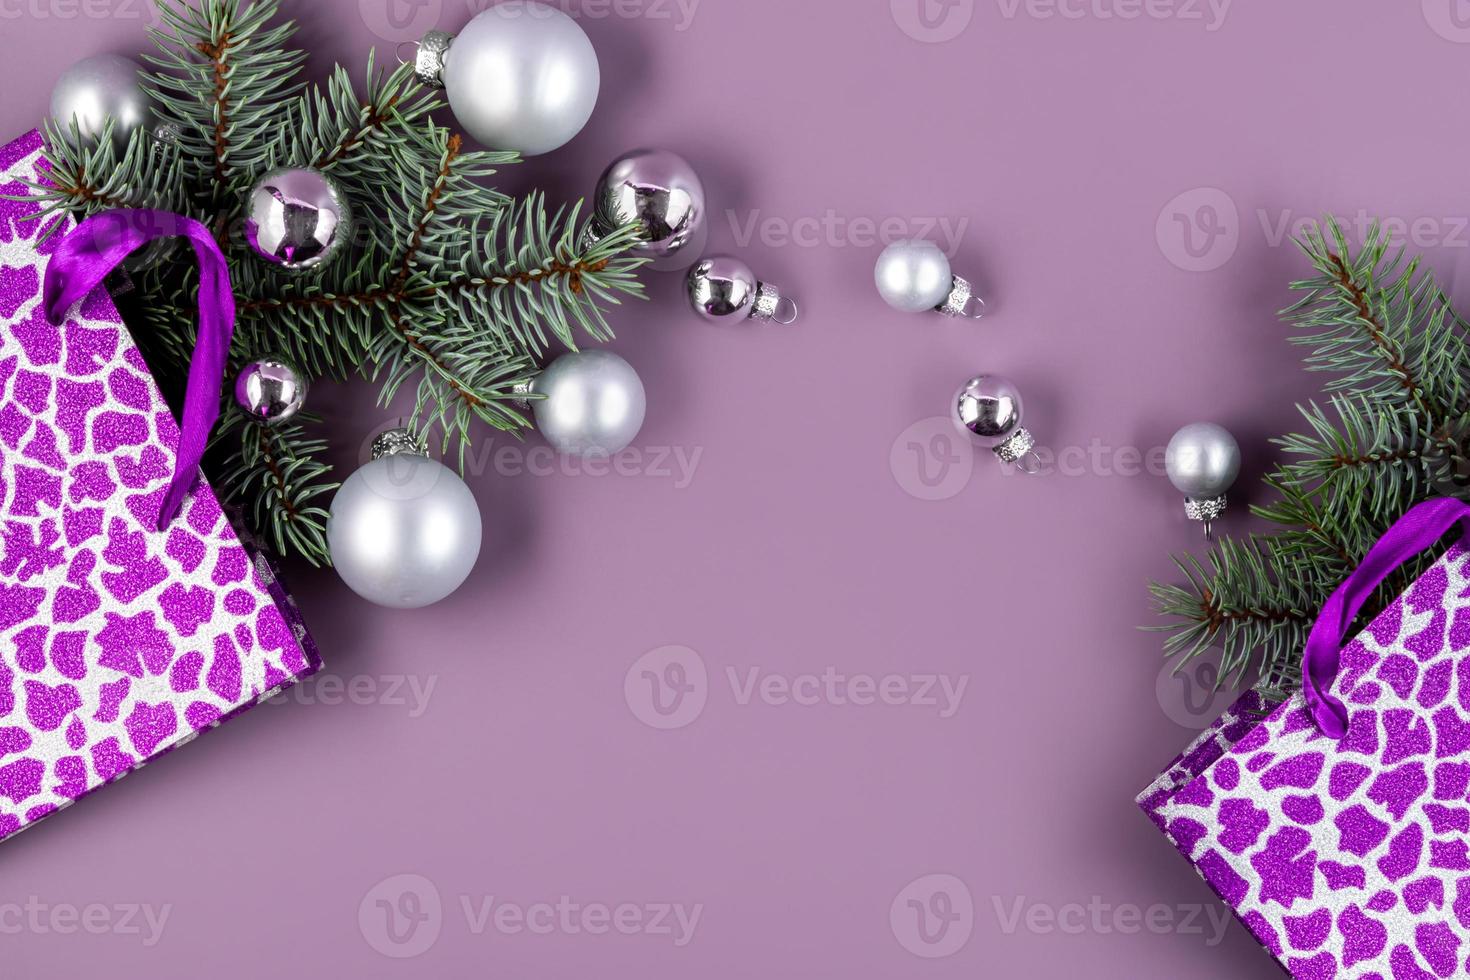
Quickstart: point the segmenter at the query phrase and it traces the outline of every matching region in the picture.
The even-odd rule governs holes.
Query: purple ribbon
[[[193,219],[166,211],[121,209],[101,213],[84,220],[63,239],[47,267],[43,289],[45,313],[52,324],[61,325],[70,309],[100,284],[125,257],[147,243],[161,237],[183,236],[191,242],[199,263],[200,279],[197,339],[190,365],[174,471],[157,521],[160,531],[176,516],[196,478],[214,424],[218,417],[221,387],[234,326],[236,309],[226,261],[209,229]]]
[[[1334,738],[1345,736],[1348,726],[1348,713],[1344,703],[1329,693],[1339,673],[1341,645],[1349,629],[1366,601],[1391,573],[1406,562],[1432,547],[1459,522],[1464,534],[1470,534],[1470,504],[1454,499],[1444,498],[1427,501],[1412,508],[1383,535],[1355,570],[1334,593],[1323,607],[1306,644],[1303,665],[1305,699],[1313,720],[1323,733]]]

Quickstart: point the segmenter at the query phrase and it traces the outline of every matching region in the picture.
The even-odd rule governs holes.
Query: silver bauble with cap
[[[661,149],[637,149],[618,158],[602,173],[595,191],[594,237],[601,237],[629,224],[637,227],[637,243],[629,250],[633,255],[649,259],[652,269],[666,271],[687,268],[703,251],[708,237],[707,206],[703,184],[692,166],[680,155]]]
[[[785,296],[776,285],[758,280],[750,266],[740,259],[725,254],[703,258],[688,270],[686,285],[687,296],[693,310],[702,318],[710,322],[729,323],[750,320],[791,324],[797,319],[799,311],[795,301]]]
[[[1020,465],[1023,471],[1030,472],[1026,460],[1034,460],[1035,437],[1023,426],[1023,404],[1020,392],[1010,380],[996,375],[979,375],[968,380],[959,389],[952,402],[952,412],[956,422],[981,445],[992,450],[1002,462]]]
[[[419,608],[441,601],[459,588],[473,570],[481,548],[482,526],[480,513],[473,495],[457,473],[429,457],[422,444],[406,430],[396,428],[378,437],[373,446],[372,459],[347,478],[332,500],[326,531],[331,559],[344,583],[358,595],[382,607]]]
[[[1218,424],[1202,422],[1185,425],[1171,438],[1166,451],[1166,472],[1175,488],[1186,497],[1185,506],[1187,517],[1203,524],[1206,537],[1212,537],[1212,525],[1226,513],[1228,502],[1227,494],[1238,478],[1241,465],[1241,453],[1238,443],[1230,432]]]
[[[112,143],[119,153],[124,150],[133,131],[151,124],[152,116],[149,97],[141,82],[143,66],[131,59],[117,54],[100,54],[78,61],[65,70],[55,84],[51,94],[50,113],[62,134],[69,138],[74,122],[83,141],[94,141],[100,138],[110,120]]]
[[[271,172],[256,182],[249,197],[244,231],[248,245],[263,260],[286,271],[297,272],[315,269],[331,261],[345,248],[352,236],[352,213],[348,200],[335,180],[320,171],[307,168],[283,168]]]
[[[554,6],[530,0],[515,0],[483,8],[456,36],[437,31],[428,33],[419,44],[415,70],[424,83],[444,88],[455,118],[467,133],[486,147],[533,156],[556,150],[578,134],[593,113],[600,87],[600,69],[596,51],[578,22]]]
[[[893,308],[903,312],[914,313],[936,311],[946,316],[979,319],[985,315],[985,303],[974,292],[968,281],[953,274],[950,260],[936,244],[921,240],[902,240],[888,245],[879,256],[875,266],[875,283],[882,298]]]

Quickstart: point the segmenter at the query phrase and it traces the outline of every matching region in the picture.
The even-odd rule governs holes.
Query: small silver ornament
[[[81,138],[86,142],[99,139],[108,121],[112,120],[111,140],[120,155],[125,148],[133,131],[150,124],[152,115],[149,98],[141,82],[142,65],[131,59],[117,54],[101,54],[83,59],[70,66],[56,82],[51,95],[50,113],[62,133],[70,138],[72,122],[76,123]]]
[[[974,437],[981,445],[991,449],[1002,462],[1017,465],[1024,473],[1036,472],[1035,441],[1031,433],[1022,425],[1023,405],[1019,390],[1007,379],[993,375],[980,375],[969,380],[961,386],[952,403],[954,417],[960,426]]]
[[[627,224],[637,224],[640,242],[630,250],[634,255],[649,258],[653,269],[663,271],[687,268],[689,256],[702,253],[708,236],[705,190],[694,168],[678,154],[658,149],[640,149],[628,153],[613,162],[600,177],[595,194],[595,237],[602,237]]]
[[[561,147],[579,133],[593,113],[600,87],[600,69],[596,52],[580,25],[557,7],[531,0],[494,4],[480,12],[456,35],[430,31],[419,44],[415,70],[423,83],[444,88],[456,120],[475,140],[492,149],[516,151],[525,156],[541,155]]]
[[[795,302],[771,284],[759,281],[746,263],[732,256],[719,255],[703,258],[690,269],[687,276],[687,294],[694,311],[709,322],[735,322],[751,319],[758,321],[791,324],[798,318],[799,310]]]
[[[1166,451],[1166,471],[1174,487],[1186,496],[1185,507],[1188,518],[1203,523],[1206,538],[1212,538],[1212,524],[1226,513],[1228,502],[1227,494],[1238,478],[1241,465],[1240,447],[1230,432],[1215,423],[1194,423],[1181,428],[1171,439]]]
[[[248,244],[263,259],[288,271],[304,271],[323,265],[338,255],[352,236],[352,215],[348,200],[334,180],[319,171],[299,168],[284,168],[272,172],[257,182],[250,194],[245,229]]]
[[[555,360],[529,383],[528,393],[536,396],[530,403],[539,432],[556,450],[567,455],[586,457],[607,457],[622,451],[637,437],[646,416],[646,394],[639,375],[626,360],[607,350],[591,350],[565,354]]]
[[[270,356],[249,362],[238,374],[234,388],[234,395],[237,405],[253,420],[268,425],[284,422],[297,414],[304,407],[310,381],[293,362],[281,356]]]
[[[355,593],[378,605],[393,608],[422,608],[444,599],[460,587],[473,569],[482,545],[482,523],[478,506],[468,487],[453,470],[428,457],[422,446],[406,430],[393,430],[375,440],[372,460],[353,473],[337,492],[331,504],[327,528],[330,557],[340,577]]]
[[[983,318],[986,304],[974,291],[968,281],[953,274],[949,259],[935,243],[921,240],[906,240],[892,243],[880,254],[875,267],[875,283],[882,298],[893,308],[903,312],[915,313],[934,310],[948,317]]]

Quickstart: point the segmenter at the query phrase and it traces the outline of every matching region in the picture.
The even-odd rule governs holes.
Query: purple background
[[[84,976],[629,977],[1275,977],[1277,969],[1237,925],[1212,948],[1214,897],[1132,805],[1132,797],[1211,715],[1178,681],[1162,680],[1145,582],[1173,575],[1168,553],[1201,545],[1167,481],[1135,464],[1182,423],[1208,417],[1232,426],[1247,452],[1242,503],[1273,456],[1265,438],[1297,424],[1293,403],[1316,393],[1274,315],[1305,268],[1281,226],[1327,212],[1399,218],[1449,282],[1466,255],[1465,134],[1443,96],[1462,87],[1470,37],[1448,0],[1390,4],[1243,4],[1118,0],[927,0],[943,40],[922,40],[913,1],[702,0],[690,19],[668,0],[571,0],[603,58],[603,97],[590,127],[565,150],[514,169],[506,187],[546,186],[555,200],[580,196],[616,152],[644,143],[681,150],[702,171],[713,205],[711,248],[737,251],[804,304],[795,327],[703,326],[682,307],[678,277],[651,277],[652,302],[620,311],[616,346],[644,375],[651,412],[626,476],[550,471],[540,453],[488,456],[470,481],[484,508],[488,539],[476,576],[448,603],[416,614],[368,607],[326,573],[297,572],[295,589],[335,678],[260,709],[0,848],[0,974],[11,980]],[[27,0],[0,5],[0,135],[35,125],[61,66],[88,53],[144,48],[144,0]],[[871,226],[889,218],[918,234],[937,221],[968,222],[954,263],[994,304],[982,325],[894,314],[873,293]],[[1010,374],[1027,394],[1028,423],[1045,445],[1071,453],[1046,477],[1009,476],[985,453],[963,481],[968,448],[933,423],[959,381],[982,370]],[[466,0],[403,4],[398,35],[381,0],[288,3],[318,76],[339,59],[357,71],[370,45],[467,20]],[[969,678],[957,713],[917,704],[741,703],[726,670],[796,677],[831,669],[848,675]],[[485,898],[496,901],[703,905],[692,943],[661,935],[535,934],[475,923]],[[623,680],[640,656],[671,644],[693,648],[709,671],[704,712],[685,728],[656,731]],[[951,957],[917,959],[902,890],[925,875],[954,875],[973,899],[973,935]],[[313,405],[331,419],[344,463],[387,420],[366,389],[320,390]],[[443,900],[439,919],[394,948],[377,898],[398,899],[400,873],[426,877]],[[129,931],[123,906],[171,907],[157,943]],[[55,928],[93,902],[109,907],[98,935]],[[700,456],[687,487],[663,451]],[[404,675],[433,695],[414,710]]]

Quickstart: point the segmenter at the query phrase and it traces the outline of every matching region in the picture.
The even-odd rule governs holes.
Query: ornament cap
[[[981,319],[986,315],[986,305],[984,300],[974,293],[972,285],[962,277],[954,276],[951,291],[943,304],[936,308],[945,317],[956,318]]]
[[[454,39],[454,35],[441,31],[434,30],[426,33],[418,45],[414,63],[416,76],[423,84],[436,88],[444,88],[444,83],[442,75],[448,51]]]
[[[1019,427],[1001,443],[992,450],[1002,462],[1009,464],[1018,464],[1033,452],[1035,440],[1031,433],[1025,427]]]
[[[534,392],[534,386],[537,375],[532,375],[514,383],[511,390],[512,397],[510,402],[523,412],[529,410],[531,406],[531,397]]]
[[[751,315],[752,320],[764,322],[773,322],[783,325],[793,324],[799,316],[799,308],[794,300],[782,295],[778,287],[764,282],[758,282],[756,297],[753,304]]]
[[[1206,539],[1212,539],[1212,524],[1225,515],[1228,505],[1228,500],[1226,494],[1210,498],[1185,498],[1185,505],[1186,514],[1190,520],[1203,523]]]
[[[371,449],[372,460],[401,455],[415,455],[425,457],[429,456],[427,449],[407,428],[395,428],[382,433],[374,439]]]

